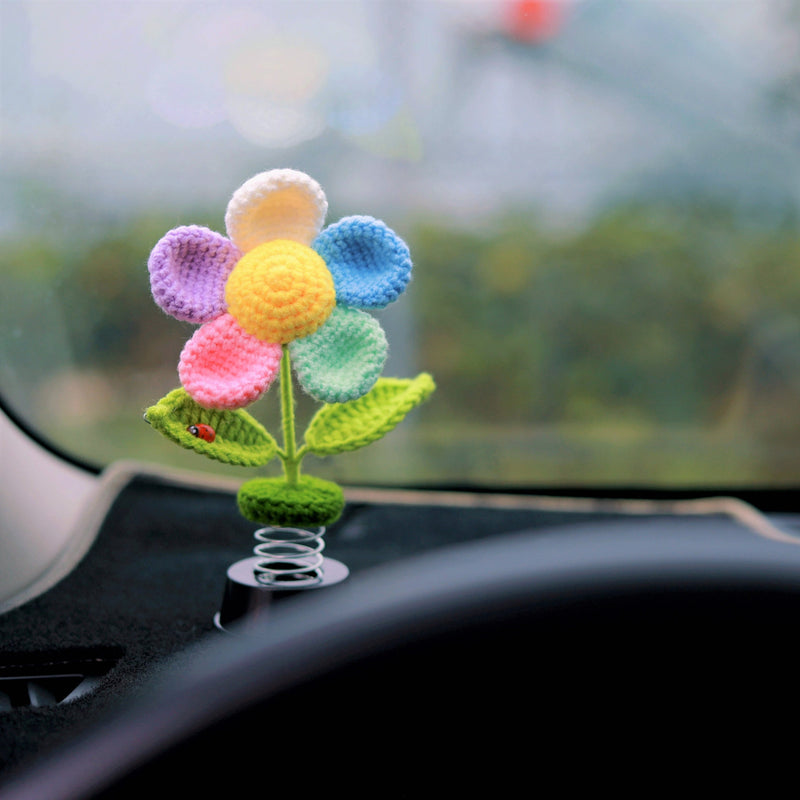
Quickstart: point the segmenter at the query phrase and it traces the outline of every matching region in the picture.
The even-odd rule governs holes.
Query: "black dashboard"
[[[183,792],[203,792],[213,775],[234,781],[243,794],[265,784],[282,792],[296,785],[344,781],[355,796],[365,796],[382,780],[381,796],[413,796],[435,776],[452,790],[474,788],[482,778],[497,786],[527,773],[531,758],[547,773],[569,753],[662,745],[672,724],[682,724],[684,742],[713,729],[716,743],[757,723],[795,700],[793,691],[772,676],[792,662],[794,630],[800,605],[800,540],[793,515],[766,516],[739,500],[724,498],[659,503],[415,492],[357,494],[327,536],[327,553],[348,565],[351,577],[340,585],[276,601],[268,619],[252,629],[223,632],[215,627],[227,566],[248,553],[253,527],[236,513],[232,493],[185,486],[160,477],[137,475],[126,484],[111,507],[92,548],[74,572],[43,595],[0,617],[0,783],[3,799],[126,797],[157,790],[166,774],[179,776]]]

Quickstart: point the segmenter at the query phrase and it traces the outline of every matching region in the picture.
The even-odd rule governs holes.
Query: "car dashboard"
[[[574,748],[602,752],[613,746],[597,730],[609,719],[628,728],[621,740],[631,747],[662,740],[670,722],[696,720],[685,733],[687,740],[710,728],[729,737],[776,708],[764,698],[780,688],[785,706],[793,694],[769,676],[791,657],[794,624],[800,604],[800,518],[787,514],[767,515],[736,498],[633,500],[438,491],[350,490],[344,516],[328,530],[326,553],[348,565],[350,577],[338,586],[278,599],[258,626],[215,627],[228,566],[246,554],[253,527],[236,512],[233,492],[154,472],[130,472],[110,505],[91,548],[75,569],[48,591],[0,617],[0,758],[3,798],[128,797],[157,789],[165,774],[178,774],[185,790],[201,791],[210,776],[232,777],[248,792],[263,779],[259,765],[311,758],[316,772],[351,762],[347,783],[356,794],[367,793],[376,772],[398,774],[385,796],[412,796],[425,768],[445,762],[461,766],[442,778],[451,789],[488,777],[501,749],[508,774],[491,778],[495,785],[527,771],[525,753],[536,752],[541,769],[555,769],[551,748],[568,734]],[[293,784],[282,768],[270,779],[275,788]],[[465,772],[476,747],[482,757]]]

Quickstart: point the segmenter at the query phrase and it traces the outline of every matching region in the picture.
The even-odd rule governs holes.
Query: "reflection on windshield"
[[[315,175],[335,203],[328,220],[366,212],[388,220],[410,245],[416,273],[404,303],[380,315],[392,346],[386,375],[411,376],[423,367],[437,377],[437,399],[386,442],[314,469],[344,482],[516,485],[791,485],[800,480],[800,277],[799,158],[800,12],[794,2],[703,2],[612,0],[449,2],[106,3],[0,3],[2,79],[0,389],[11,407],[63,448],[95,462],[132,457],[192,468],[235,469],[202,465],[142,430],[141,411],[176,385],[177,356],[190,331],[159,312],[149,294],[146,257],[165,229],[196,223],[224,232],[220,209],[244,178],[268,168],[290,166]],[[265,397],[252,413],[274,426],[275,403]]]

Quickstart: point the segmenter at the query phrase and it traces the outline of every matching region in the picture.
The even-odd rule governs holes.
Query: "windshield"
[[[77,457],[101,464],[129,458],[242,476],[243,472],[171,446],[142,423],[143,410],[176,386],[178,354],[195,327],[163,314],[150,294],[146,261],[153,246],[171,227],[196,224],[223,232],[225,204],[242,181],[263,170],[293,166],[320,181],[330,202],[329,222],[354,213],[380,217],[408,242],[415,266],[404,300],[379,314],[391,348],[384,375],[404,377],[430,371],[439,386],[433,398],[381,443],[313,467],[343,482],[507,486],[789,486],[800,481],[800,174],[800,9],[790,0],[683,2],[679,0],[534,0],[510,2],[27,2],[0,3],[2,130],[0,142],[0,390],[8,407],[49,440]],[[275,430],[279,404],[271,390],[250,411]],[[313,414],[313,402],[301,401],[298,416]]]

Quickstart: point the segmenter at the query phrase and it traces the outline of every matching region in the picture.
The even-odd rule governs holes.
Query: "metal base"
[[[261,623],[268,617],[272,604],[293,595],[334,585],[348,578],[349,570],[346,565],[334,559],[324,557],[321,569],[321,575],[317,580],[287,581],[267,584],[257,581],[255,567],[261,559],[255,556],[234,563],[228,569],[225,589],[221,609],[214,617],[214,623],[217,628],[227,632],[230,626],[242,629],[255,623]]]

